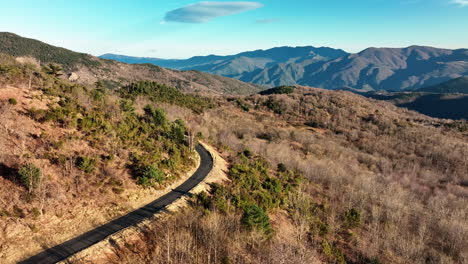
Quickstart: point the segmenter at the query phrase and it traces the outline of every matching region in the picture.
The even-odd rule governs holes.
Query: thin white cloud
[[[164,21],[169,22],[194,23],[205,23],[217,17],[226,16],[235,14],[263,7],[263,4],[256,2],[241,1],[227,2],[222,2],[205,1],[190,5],[177,9],[167,12]]]
[[[452,0],[451,2],[458,5],[463,7],[468,6],[468,0]]]

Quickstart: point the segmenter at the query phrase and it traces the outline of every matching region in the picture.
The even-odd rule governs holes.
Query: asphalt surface
[[[65,260],[71,256],[105,239],[115,233],[129,227],[137,224],[159,212],[163,211],[166,207],[188,193],[201,182],[204,180],[213,167],[213,159],[206,149],[202,145],[197,145],[196,150],[200,156],[201,160],[200,166],[197,170],[189,179],[172,191],[147,205],[128,214],[72,239],[54,247],[48,249],[26,260],[19,262],[21,264],[50,264]]]

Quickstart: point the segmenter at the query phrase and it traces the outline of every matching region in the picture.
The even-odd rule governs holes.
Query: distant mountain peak
[[[326,61],[340,57],[349,54],[342,50],[325,47],[318,47],[308,46],[293,47],[283,46],[262,50],[262,49],[244,52],[233,55],[221,56],[217,55],[197,56],[184,60],[164,60],[149,58],[127,57],[115,56],[108,54],[101,56],[101,58],[112,59],[130,63],[152,63],[164,67],[180,70],[197,70],[242,80],[248,75],[279,64],[301,63],[307,60]]]
[[[285,85],[304,85],[330,89],[339,89],[345,87],[360,90],[410,90],[435,84],[468,74],[468,50],[464,49],[453,50],[417,45],[400,48],[388,48],[370,47],[358,53],[350,54],[340,49],[325,47],[301,46],[294,47],[284,46],[261,50],[249,51],[227,56],[198,56],[185,60],[165,60],[147,59],[146,62],[169,68],[184,70],[189,70],[193,69],[270,87]],[[139,58],[139,62],[146,60]],[[131,58],[125,62],[131,62]]]

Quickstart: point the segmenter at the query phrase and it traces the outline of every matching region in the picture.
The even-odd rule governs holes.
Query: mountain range
[[[258,93],[267,88],[261,78],[255,79],[259,85],[199,71],[216,64],[218,71],[230,72],[236,79],[242,79],[236,71],[236,64],[250,69],[257,68],[251,72],[263,72],[263,80],[273,77],[280,81],[268,84],[272,85],[307,81],[310,86],[349,90],[377,99],[390,101],[394,104],[412,109],[431,116],[456,119],[467,118],[466,96],[438,96],[433,93],[455,93],[464,94],[468,93],[468,77],[459,77],[467,74],[467,50],[449,50],[415,46],[403,49],[381,49],[371,48],[357,54],[348,54],[339,49],[305,47],[293,48],[285,47],[262,51],[246,52],[239,56],[218,56],[196,57],[189,60],[161,60],[164,66],[177,68],[186,70],[168,69],[151,64],[144,58],[120,57],[116,59],[139,64],[131,64],[100,58],[54,46],[32,39],[21,37],[12,33],[0,33],[0,62],[4,53],[18,60],[27,61],[45,66],[51,63],[61,64],[63,71],[63,77],[82,84],[93,84],[98,81],[103,81],[110,89],[142,80],[152,80],[175,87],[183,91],[192,93],[241,95]],[[296,74],[285,74],[279,69],[294,69]],[[380,90],[400,91],[400,93],[381,94]],[[195,67],[199,70],[187,70],[184,66]],[[373,93],[364,93],[373,89],[377,90]]]
[[[163,67],[171,68],[179,70],[198,70],[233,78],[241,79],[246,72],[252,72],[261,69],[267,68],[282,63],[301,63],[305,61],[315,62],[322,61],[326,61],[346,55],[346,51],[323,47],[321,48],[307,47],[280,47],[267,50],[259,50],[240,53],[236,55],[224,56],[211,55],[207,56],[198,56],[185,60],[168,60],[153,58],[142,58],[111,54],[106,54],[99,57],[116,60],[128,63],[151,63]]]
[[[149,63],[169,68],[181,70],[196,70],[237,79],[242,81],[270,87],[285,85],[302,85],[328,89],[336,89],[349,88],[363,91],[380,90],[391,90],[395,91],[414,90],[424,87],[435,85],[448,80],[468,75],[468,49],[462,49],[452,50],[421,46],[412,46],[405,48],[369,48],[355,54],[350,54],[340,49],[326,48],[316,48],[310,47],[284,47],[240,53],[236,55],[226,56],[218,56],[214,55],[193,57],[186,60],[170,60],[133,57],[111,54],[102,55],[101,58],[111,59],[129,63]]]

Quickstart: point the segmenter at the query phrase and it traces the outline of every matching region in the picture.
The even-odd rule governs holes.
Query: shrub
[[[13,208],[13,216],[16,217],[21,218],[25,218],[26,216],[26,215],[23,209],[19,207],[16,205],[14,205]]]
[[[276,135],[275,134],[270,132],[265,132],[267,133],[260,133],[255,136],[259,139],[265,140],[270,142],[274,140],[276,137]]]
[[[94,171],[96,163],[96,160],[92,158],[88,157],[83,157],[79,156],[81,157],[77,157],[75,164],[77,168],[85,172],[86,173],[90,173]]]
[[[228,189],[222,185],[216,183],[210,184],[210,188],[211,186],[210,192],[211,196],[207,198],[211,198],[210,204],[210,207],[205,207],[210,210],[212,206],[213,207],[221,211],[222,212],[227,212],[229,207],[227,197],[231,195],[230,194]]]
[[[147,120],[154,124],[158,126],[161,126],[167,123],[167,120],[166,115],[163,109],[157,108],[155,108],[149,105],[147,105],[144,109]]]
[[[3,209],[0,208],[0,217],[10,217],[11,215],[7,210]]]
[[[96,89],[92,90],[91,95],[92,99],[98,102],[103,100],[105,97],[106,92],[103,87],[97,87]]]
[[[122,99],[120,102],[120,109],[125,112],[133,113],[135,110],[135,108],[132,101],[127,99]]]
[[[112,190],[114,193],[119,195],[123,193],[125,191],[124,188],[120,187],[113,187]]]
[[[264,104],[267,108],[271,110],[275,113],[280,115],[284,113],[285,112],[285,108],[278,102],[272,99],[273,98],[268,98],[268,99]]]
[[[186,129],[185,125],[182,120],[178,119],[176,121],[171,124],[171,127],[169,133],[169,138],[173,140],[175,143],[179,144],[183,144],[185,141],[185,135]]]
[[[255,205],[249,205],[244,208],[244,212],[241,221],[241,223],[249,229],[252,230],[252,229],[256,229],[263,232],[269,235],[272,231],[270,220],[267,214],[258,206],[254,204]]]
[[[344,221],[347,226],[347,227],[351,228],[359,226],[361,222],[361,217],[360,212],[356,209],[353,208],[345,212],[344,219]]]
[[[196,201],[194,202],[199,205],[206,209],[210,209],[211,207],[211,200],[207,193],[204,191],[195,196]]]
[[[35,207],[33,208],[32,208],[31,212],[33,216],[35,219],[41,215],[39,214],[41,214],[39,209]]]
[[[286,172],[287,170],[286,165],[283,163],[279,163],[277,166],[277,171],[280,172]]]
[[[164,172],[162,171],[154,165],[148,165],[150,166],[145,166],[139,170],[138,174],[136,178],[138,184],[148,187],[152,186],[156,183],[160,184],[164,182],[165,176]]]
[[[309,126],[315,128],[326,128],[326,125],[320,123],[316,121],[309,121],[304,123],[306,124],[304,125]]]
[[[197,113],[201,113],[204,109],[212,107],[212,103],[209,99],[196,96],[192,95],[188,95],[183,93],[177,89],[166,85],[155,82],[147,81],[142,81],[135,83],[133,83],[121,89],[122,96],[133,99],[137,96],[141,95],[146,96],[154,102],[162,102],[179,105],[190,109]]]
[[[14,98],[9,98],[8,101],[11,105],[16,105],[17,104],[17,100]]]
[[[29,193],[32,193],[33,190],[39,186],[41,179],[41,172],[39,168],[38,168],[34,165],[30,163],[21,167],[18,172],[22,184],[27,188]]]
[[[253,156],[253,152],[252,151],[248,149],[244,149],[242,153],[245,157],[250,158]]]
[[[43,67],[44,72],[45,72],[50,75],[57,77],[63,75],[62,68],[59,64],[54,63],[50,63],[49,65]]]
[[[323,241],[322,239],[321,248],[322,246],[322,251],[326,256],[330,258],[331,256],[332,258],[332,250],[331,246],[325,238]]]
[[[273,88],[260,92],[261,95],[265,95],[280,94],[289,94],[293,93],[296,88],[293,86],[281,86]]]
[[[242,99],[237,99],[237,101],[236,102],[238,107],[240,107],[243,111],[248,112],[250,111],[250,109],[249,105],[245,103]]]
[[[330,230],[330,226],[326,223],[322,222],[323,221],[318,220],[315,225],[316,225],[316,229],[319,235],[323,237],[324,236],[328,234]]]
[[[280,180],[276,178],[268,177],[263,184],[263,188],[269,191],[272,195],[277,196],[282,192],[282,186]]]

